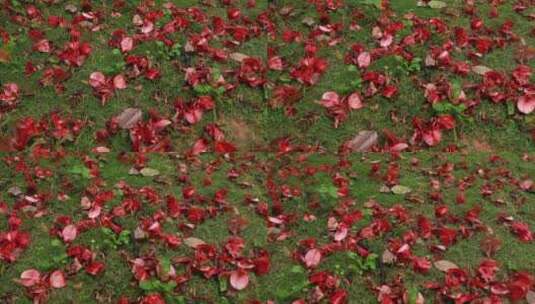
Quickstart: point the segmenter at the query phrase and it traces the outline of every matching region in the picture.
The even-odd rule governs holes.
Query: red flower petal
[[[42,39],[35,43],[34,48],[38,51],[44,53],[48,53],[51,51],[51,47],[49,41],[45,39]]]
[[[92,262],[92,263],[88,265],[85,269],[88,274],[95,276],[102,272],[103,271],[105,266],[104,263],[100,262]]]

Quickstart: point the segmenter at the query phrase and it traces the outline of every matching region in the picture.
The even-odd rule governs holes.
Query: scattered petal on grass
[[[21,273],[20,278],[20,284],[21,284],[26,287],[30,287],[40,282],[41,278],[40,272],[34,269],[28,269]]]
[[[125,77],[123,75],[119,74],[119,75],[114,76],[113,80],[113,84],[115,89],[120,89],[120,90],[128,88],[127,87],[127,85]]]
[[[322,257],[322,252],[318,249],[314,248],[309,250],[308,250],[304,257],[305,265],[309,268],[314,268],[318,266],[320,262]]]
[[[62,288],[66,286],[66,282],[65,277],[63,272],[59,270],[55,270],[57,271],[52,272],[49,279],[50,285],[52,288],[56,288],[57,289]]]
[[[347,102],[350,108],[354,110],[360,109],[363,108],[364,105],[363,104],[362,99],[359,93],[355,92],[356,93],[353,93],[347,97]]]
[[[524,114],[528,114],[532,113],[535,109],[535,94],[529,96],[527,95],[519,97],[519,98],[517,102],[517,107],[520,112]]]
[[[357,59],[358,61],[358,66],[361,68],[366,68],[370,65],[371,61],[371,57],[370,53],[366,52],[362,52],[358,57]]]
[[[62,231],[62,237],[65,242],[71,242],[76,239],[77,235],[77,229],[75,225],[70,224],[66,226],[65,226]]]
[[[240,270],[232,271],[229,279],[232,287],[237,290],[242,290],[246,288],[248,286],[249,282],[249,277],[247,272],[243,270],[239,269]]]

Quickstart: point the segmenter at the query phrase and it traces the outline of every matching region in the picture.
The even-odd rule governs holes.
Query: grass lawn
[[[455,0],[315,0],[45,1],[1,0],[0,19],[0,303],[267,303],[404,303],[535,303],[535,84],[535,5],[528,0],[467,1]]]

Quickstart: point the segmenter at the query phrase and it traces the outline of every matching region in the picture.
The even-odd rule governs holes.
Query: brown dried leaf
[[[476,65],[478,66],[473,66],[472,69],[473,72],[479,75],[484,75],[488,72],[493,70],[492,69],[488,67],[481,65]]]
[[[123,112],[116,117],[119,125],[122,129],[129,129],[135,126],[135,124],[141,120],[143,114],[141,110],[136,108],[126,108]]]
[[[204,241],[198,238],[193,237],[189,237],[189,238],[184,239],[184,243],[188,246],[192,248],[196,248],[197,246],[206,244]]]
[[[77,12],[78,10],[78,9],[75,5],[71,4],[67,4],[65,7],[65,10],[68,12],[73,14]]]
[[[147,177],[152,177],[157,176],[161,173],[157,170],[152,168],[146,167],[139,171],[142,176]]]
[[[353,152],[365,152],[369,151],[373,146],[377,144],[378,140],[378,135],[376,131],[363,130],[358,133],[354,138],[347,142],[347,147]]]
[[[383,252],[382,257],[382,262],[385,264],[392,264],[396,261],[396,257],[392,252],[387,249]]]
[[[459,267],[455,264],[454,263],[447,260],[441,260],[434,262],[434,267],[443,272],[446,272],[451,269],[458,269]]]
[[[515,57],[515,61],[516,60],[521,63],[525,63],[535,58],[535,47],[525,46],[521,46],[516,49]]]
[[[502,242],[501,240],[495,237],[489,236],[481,241],[480,245],[481,249],[485,254],[488,258],[492,256],[501,248]]]
[[[314,25],[316,22],[312,17],[308,16],[307,16],[303,18],[302,23],[310,27]]]
[[[11,56],[9,52],[3,49],[0,49],[0,63],[9,63],[11,60]]]
[[[233,60],[240,63],[245,59],[249,58],[249,56],[242,53],[234,52],[235,53],[231,53],[229,57]]]
[[[529,290],[526,296],[526,300],[528,304],[535,304],[535,292],[530,290],[530,292]]]

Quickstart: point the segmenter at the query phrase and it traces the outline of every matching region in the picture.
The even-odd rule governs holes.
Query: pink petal
[[[92,74],[91,72],[89,79],[89,84],[92,86],[90,87],[97,88],[103,86],[106,82],[106,78],[104,74],[100,72],[93,72]]]
[[[392,44],[393,40],[393,36],[391,35],[385,35],[380,41],[380,43],[381,47],[386,48]]]
[[[519,185],[522,190],[527,191],[528,191],[533,187],[534,183],[531,179],[529,179],[521,181]]]
[[[249,278],[247,273],[243,270],[239,269],[240,270],[234,271],[232,272],[230,276],[230,283],[233,288],[237,290],[242,290],[248,286],[249,282]]]
[[[325,107],[329,108],[339,104],[340,100],[339,96],[336,92],[328,91],[329,92],[325,92],[322,96],[321,104]]]
[[[133,40],[131,37],[124,37],[121,41],[120,43],[121,49],[123,52],[127,52],[132,50],[133,48],[134,41]]]
[[[145,34],[147,34],[153,31],[154,29],[154,24],[152,22],[148,21],[143,25],[142,29],[141,27],[141,32]]]
[[[349,96],[347,100],[348,104],[351,109],[359,109],[363,108],[363,104],[359,93],[356,92],[350,95]]]
[[[74,240],[76,238],[77,234],[77,229],[75,225],[70,224],[70,225],[65,226],[63,230],[62,231],[62,237],[65,242],[70,242]]]
[[[51,274],[49,279],[50,285],[51,287],[56,288],[62,288],[66,286],[66,281],[63,272],[59,270],[56,270]]]
[[[311,249],[305,254],[305,255],[304,259],[305,263],[308,268],[313,268],[319,265],[320,261],[322,257],[321,251],[315,248]]]
[[[34,269],[28,269],[21,273],[20,278],[20,282],[23,286],[28,287],[30,287],[36,284],[40,281],[40,272]]]
[[[371,56],[369,52],[361,52],[357,58],[359,68],[366,68],[370,65],[371,61]]]
[[[340,227],[336,232],[334,236],[335,241],[341,241],[347,237],[348,231],[347,227],[343,226],[344,227]]]
[[[100,216],[101,212],[101,207],[97,205],[90,210],[89,210],[88,214],[88,218],[93,219],[94,219]]]
[[[431,146],[435,146],[436,145],[441,141],[441,131],[437,129],[435,129],[424,133],[423,135],[423,139],[427,145]]]
[[[527,96],[522,96],[518,98],[517,106],[518,110],[522,113],[525,114],[529,114],[535,110],[535,97]]]
[[[40,40],[35,44],[35,49],[40,52],[45,53],[49,53],[51,50],[50,44],[48,40],[44,39]]]
[[[125,89],[127,86],[125,77],[121,74],[117,74],[113,79],[113,84],[115,89]]]
[[[270,58],[268,62],[268,67],[272,70],[276,70],[280,71],[283,70],[283,64],[282,60],[280,56],[275,56],[271,58]]]
[[[202,139],[198,139],[194,144],[192,148],[192,155],[200,155],[198,154],[204,153],[208,151],[208,148],[206,140]]]

